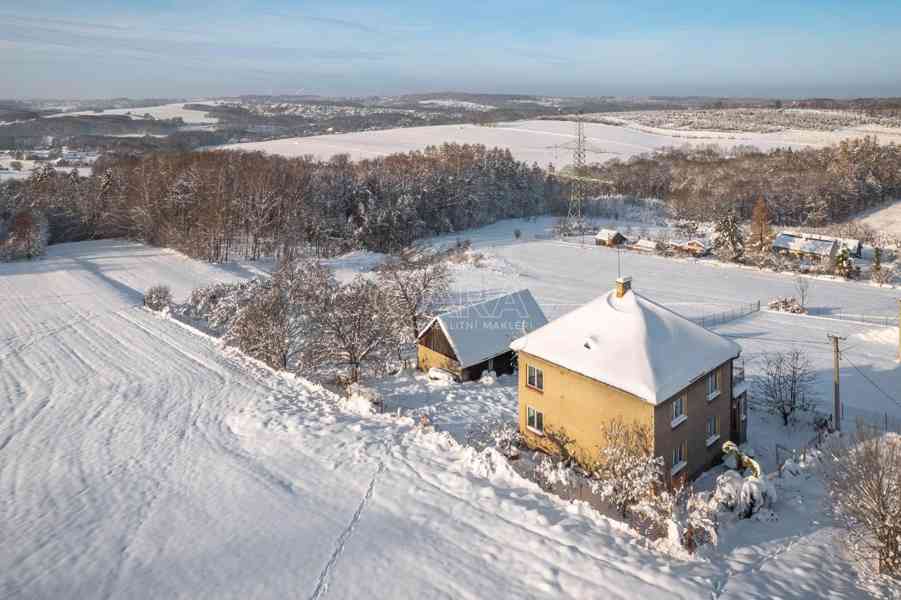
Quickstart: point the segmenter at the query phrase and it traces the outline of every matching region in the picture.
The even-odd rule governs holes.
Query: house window
[[[708,447],[715,443],[720,437],[720,418],[716,415],[712,415],[707,418],[706,429],[706,444]]]
[[[672,450],[672,461],[671,474],[674,475],[683,469],[684,469],[687,464],[687,456],[688,450],[687,445],[687,441],[683,441],[676,447]]]
[[[671,426],[673,429],[688,419],[685,413],[685,406],[687,402],[687,398],[684,393],[675,399],[672,404],[672,415]]]
[[[708,401],[717,397],[720,393],[720,371],[718,369],[708,374],[707,379],[707,395]]]
[[[531,430],[543,434],[543,413],[529,406],[527,409],[527,427]]]
[[[543,391],[543,372],[542,370],[531,365],[528,366],[527,381],[528,386],[538,390]]]

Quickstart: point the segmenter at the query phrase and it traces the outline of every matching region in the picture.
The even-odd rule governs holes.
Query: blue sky
[[[447,90],[575,95],[867,96],[901,94],[901,1],[798,1],[642,2],[486,0],[351,2],[267,2],[138,0],[129,2],[33,0],[0,3],[0,98],[53,97],[192,97],[246,93],[315,93],[345,95],[388,94]]]

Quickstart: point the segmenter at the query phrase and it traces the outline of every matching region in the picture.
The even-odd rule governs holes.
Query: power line
[[[895,398],[887,392],[868,376],[842,352],[842,356],[862,377],[887,398],[901,407],[901,401]]]

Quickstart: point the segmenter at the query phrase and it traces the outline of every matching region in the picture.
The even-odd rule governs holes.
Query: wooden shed
[[[479,379],[484,371],[494,371],[498,374],[512,373],[515,368],[515,357],[509,346],[511,341],[546,324],[546,317],[528,290],[520,291],[445,313],[432,319],[419,334],[417,342],[418,368],[423,371],[436,367],[449,371],[462,381]]]
[[[596,245],[611,246],[619,246],[627,241],[625,237],[619,231],[611,229],[602,229],[595,235],[595,241]]]

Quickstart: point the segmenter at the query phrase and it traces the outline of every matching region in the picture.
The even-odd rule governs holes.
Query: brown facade
[[[693,382],[678,394],[657,406],[627,392],[520,351],[519,360],[519,428],[529,444],[547,450],[551,449],[545,438],[528,425],[529,409],[541,412],[543,429],[563,429],[578,445],[577,455],[589,462],[604,442],[601,431],[603,423],[618,417],[627,422],[637,421],[648,424],[654,432],[654,454],[663,457],[665,464],[664,474],[669,478],[672,467],[673,449],[684,442],[687,446],[686,463],[672,478],[673,482],[690,480],[721,460],[723,443],[729,439],[733,432],[732,361],[728,361],[711,371],[719,373],[719,394],[708,396],[708,373]],[[529,385],[529,365],[542,370],[543,389],[539,390]],[[673,403],[682,396],[685,418],[673,422]],[[708,417],[718,418],[718,432],[716,436],[707,436]]]
[[[655,453],[665,459],[664,475],[671,474],[673,450],[684,442],[687,446],[686,466],[672,477],[673,483],[680,480],[689,481],[721,460],[723,443],[728,440],[731,432],[732,402],[732,369],[729,361],[694,382],[673,397],[655,407],[654,429],[655,433]],[[708,375],[719,372],[719,393],[710,400],[707,393]],[[685,419],[675,425],[673,419],[673,404],[682,397]],[[710,417],[719,418],[719,436],[712,440],[707,434],[707,424]]]

